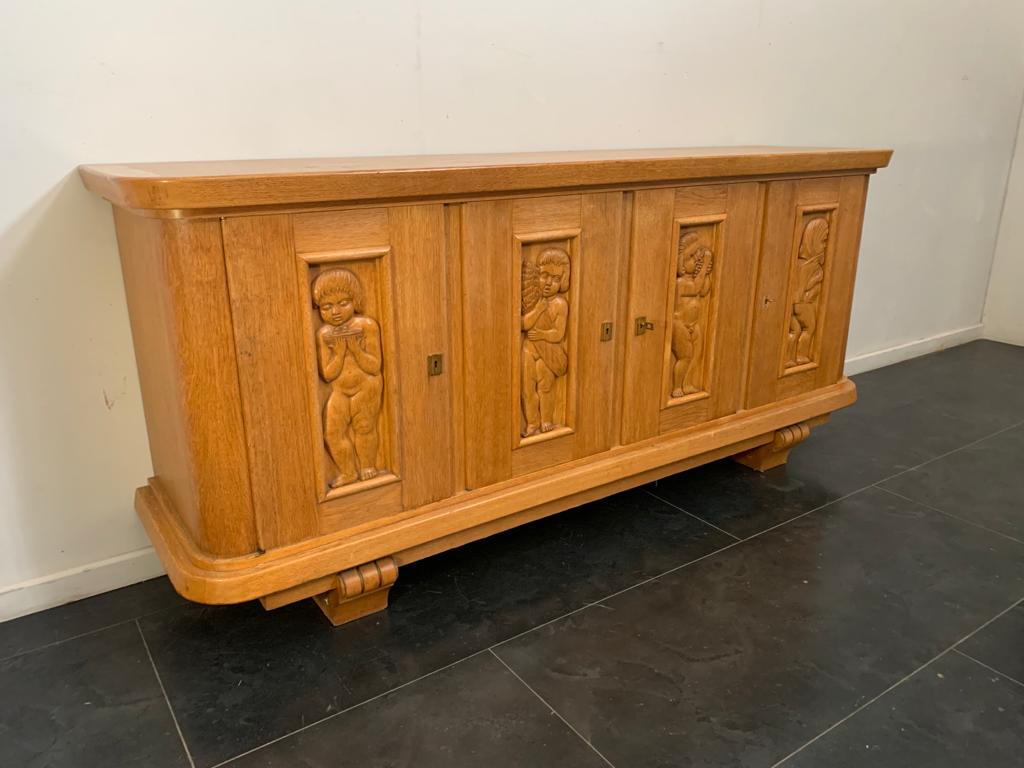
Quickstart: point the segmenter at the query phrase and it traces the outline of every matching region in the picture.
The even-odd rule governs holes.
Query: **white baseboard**
[[[848,357],[845,362],[845,375],[849,376],[889,365],[948,348],[957,346],[983,337],[983,324],[974,325],[876,351]]]
[[[105,592],[161,575],[165,572],[153,548],[147,547],[142,549],[9,586],[0,588],[0,622]]]
[[[994,327],[986,322],[984,333],[984,338],[994,341],[1019,346],[1024,346],[1024,323],[1019,327],[1012,327],[1008,329],[1003,327]]]
[[[149,547],[0,589],[0,622],[125,586],[163,574],[164,570],[153,549]],[[983,326],[979,324],[927,338],[848,358],[845,363],[845,375],[853,375],[968,342],[982,337]]]

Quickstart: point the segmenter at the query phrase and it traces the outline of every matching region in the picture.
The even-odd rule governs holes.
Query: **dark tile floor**
[[[183,602],[162,578],[0,625],[0,766],[288,766],[325,767],[450,766],[1021,766],[1024,753],[1024,348],[978,342],[856,377],[861,400],[812,434],[786,467],[762,474],[721,461],[404,568],[387,613],[332,630],[310,601],[266,614],[255,604],[213,609]]]

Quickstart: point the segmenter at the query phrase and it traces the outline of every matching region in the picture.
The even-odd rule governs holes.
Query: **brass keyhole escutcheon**
[[[433,355],[429,355],[427,359],[427,364],[428,376],[433,376],[440,375],[443,371],[443,354],[435,354]]]
[[[647,320],[646,316],[640,316],[635,319],[635,335],[642,335],[650,330],[654,330],[654,323]]]
[[[611,340],[613,336],[613,323],[609,322],[605,322],[601,324],[600,333],[600,339],[602,342]]]

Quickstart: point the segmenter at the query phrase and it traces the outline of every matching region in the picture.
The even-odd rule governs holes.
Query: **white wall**
[[[1024,114],[1022,114],[1004,204],[992,268],[984,314],[984,334],[989,338],[1024,346]]]
[[[48,3],[5,2],[0,38],[0,451],[0,618],[130,581],[159,569],[131,509],[132,489],[145,482],[150,466],[110,212],[106,204],[84,192],[73,170],[83,162],[762,143],[895,147],[894,164],[873,179],[849,350],[862,369],[896,346],[904,352],[971,335],[978,329],[1024,81],[1022,2],[867,0],[598,1],[438,2],[148,2]]]

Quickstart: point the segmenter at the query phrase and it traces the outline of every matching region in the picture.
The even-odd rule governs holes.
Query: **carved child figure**
[[[824,277],[824,263],[829,233],[829,224],[827,218],[815,217],[808,222],[801,237],[796,266],[796,282],[793,295],[793,307],[788,335],[786,363],[789,368],[811,362],[811,350],[816,330],[818,301],[821,293]]]
[[[713,253],[709,247],[700,245],[699,236],[694,232],[687,232],[680,238],[677,261],[676,298],[673,317],[672,348],[674,359],[671,397],[680,397],[701,391],[702,386],[700,380],[704,331],[701,327],[703,319],[705,300],[712,288],[712,273]]]
[[[526,425],[523,436],[527,437],[554,429],[559,395],[557,381],[566,374],[568,366],[567,337],[569,306],[565,293],[570,289],[570,257],[563,248],[550,247],[543,250],[537,258],[537,284],[539,296],[531,308],[523,307],[522,328],[525,335],[522,342],[522,402]],[[525,295],[529,286],[523,286]]]
[[[332,269],[319,274],[312,285],[313,298],[324,324],[316,332],[316,341],[321,377],[332,386],[324,411],[324,437],[329,452],[341,474],[332,483],[332,487],[375,477],[380,470],[376,467],[379,443],[378,428],[383,389],[381,336],[379,325],[373,318],[363,315],[365,296],[362,284],[356,274],[347,269]]]

